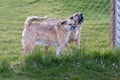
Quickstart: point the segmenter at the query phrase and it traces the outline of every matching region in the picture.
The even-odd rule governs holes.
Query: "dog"
[[[74,21],[74,25],[77,27],[76,30],[73,31],[70,36],[68,42],[70,43],[71,42],[75,42],[77,49],[80,50],[80,37],[82,26],[83,20],[84,22],[84,17],[82,13],[76,13],[70,17],[68,18]],[[58,22],[56,20],[52,21],[54,20],[48,19],[47,22],[49,24]],[[71,52],[71,50],[69,46],[68,45],[67,43],[66,45],[65,45],[67,49],[69,52],[70,54]],[[45,46],[45,50],[48,51],[49,46]],[[48,25],[48,27],[49,27],[49,26]]]
[[[73,19],[67,18],[69,19],[63,20],[62,20],[55,18],[47,18],[49,19],[42,18],[35,16],[31,16],[33,17],[28,17],[25,22],[25,27],[22,34],[22,43],[24,51],[25,56],[26,55],[34,50],[34,49],[37,45],[52,46],[56,46],[56,55],[58,56],[61,50],[62,53],[64,53],[64,46],[67,45],[69,38],[72,32],[77,29],[77,28],[74,23]],[[42,21],[42,20],[46,20],[41,23],[33,23],[33,21]]]
[[[80,36],[82,28],[82,26],[84,19],[83,13],[76,13],[69,18],[72,19],[74,22],[76,27],[77,25],[77,29],[71,33],[70,37],[68,42],[72,42],[75,41],[76,46],[79,51],[80,49]],[[68,45],[67,47],[69,47]]]

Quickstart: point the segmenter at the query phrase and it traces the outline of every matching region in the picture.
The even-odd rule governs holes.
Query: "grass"
[[[82,50],[78,52],[74,53],[74,55],[70,55],[55,57],[54,55],[50,54],[44,54],[44,56],[43,57],[43,52],[41,51],[37,48],[34,52],[25,59],[24,63],[14,65],[12,68],[10,66],[4,67],[9,64],[7,63],[6,63],[3,65],[2,66],[6,69],[1,69],[4,70],[1,75],[2,80],[9,78],[11,80],[57,80],[55,79],[62,80],[90,80],[88,79],[93,80],[99,79],[102,80],[119,80],[119,70],[120,60],[119,55],[120,57],[119,51],[115,53],[112,51],[108,51],[103,54],[102,54],[98,51],[93,52],[91,56],[90,52],[89,54],[84,54],[84,51]],[[7,72],[9,71],[9,67],[11,72],[12,73]]]
[[[109,39],[109,10],[110,4],[109,0],[92,0],[68,0],[56,0],[1,0],[0,3],[0,57],[0,80],[119,80],[120,78],[120,52],[119,50],[115,50],[110,48]],[[63,19],[67,18],[77,12],[82,12],[84,15],[85,19],[82,27],[81,42],[81,50],[77,51],[74,45],[70,43],[71,49],[72,47],[73,54],[71,55],[65,54],[67,55],[62,55],[58,57],[55,56],[55,50],[54,48],[50,48],[49,53],[45,54],[43,46],[38,46],[34,51],[34,52],[25,58],[22,55],[21,35],[24,27],[24,22],[27,16],[35,15],[38,16],[43,16],[54,17]]]

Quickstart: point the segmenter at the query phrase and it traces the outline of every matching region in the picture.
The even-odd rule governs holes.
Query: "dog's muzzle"
[[[71,26],[70,30],[75,30],[76,28],[76,26]]]
[[[80,25],[82,23],[84,19],[83,14],[80,14],[78,22]]]

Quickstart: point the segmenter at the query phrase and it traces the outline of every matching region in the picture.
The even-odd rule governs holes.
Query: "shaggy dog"
[[[69,42],[75,41],[75,43],[77,47],[78,50],[80,50],[80,35],[82,27],[82,24],[84,20],[83,14],[81,13],[77,13],[73,15],[69,18],[72,19],[74,21],[75,25],[76,27],[77,25],[77,29],[71,33],[69,40]],[[68,47],[69,47],[69,46],[68,45]]]
[[[69,18],[70,19],[74,21],[74,25],[77,27],[76,30],[73,31],[70,36],[68,42],[75,42],[77,49],[80,50],[80,36],[82,25],[84,18],[82,13],[76,13]],[[47,22],[49,24],[58,22],[55,20],[53,22],[52,18],[50,19],[48,19]],[[71,52],[71,50],[69,46],[68,45],[67,43],[66,46],[66,47],[69,52],[70,54]],[[46,51],[48,51],[49,46],[45,46]]]
[[[52,46],[56,46],[56,55],[60,55],[59,54],[61,50],[63,54],[64,52],[64,46],[67,45],[67,44],[69,40],[69,38],[72,32],[78,28],[76,27],[74,22],[73,19],[67,18],[69,19],[64,20],[60,20],[55,18],[49,18],[43,22],[41,23],[32,23],[32,21],[40,21],[46,19],[44,18],[37,17],[35,16],[31,16],[33,17],[28,17],[25,22],[25,27],[22,34],[22,42],[24,50],[24,53],[25,55],[33,51],[36,46],[37,45]]]

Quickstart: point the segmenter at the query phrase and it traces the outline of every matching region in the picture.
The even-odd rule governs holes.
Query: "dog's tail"
[[[26,21],[25,22],[25,27],[28,27],[31,23],[33,21],[41,21],[47,19],[47,16],[43,17],[31,16],[32,17],[27,17]]]

